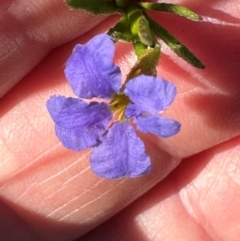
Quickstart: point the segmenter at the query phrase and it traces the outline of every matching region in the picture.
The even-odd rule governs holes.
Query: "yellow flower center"
[[[112,112],[116,115],[117,115],[119,120],[124,120],[126,119],[124,113],[127,105],[131,102],[129,98],[124,94],[120,93],[122,94],[114,94],[110,103],[110,108]]]

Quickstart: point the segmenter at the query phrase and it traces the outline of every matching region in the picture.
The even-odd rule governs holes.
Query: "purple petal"
[[[167,137],[169,137],[178,133],[180,129],[180,123],[174,120],[168,118],[157,116],[150,115],[148,116],[139,116],[136,118],[134,118],[134,122],[137,126],[137,129],[145,133],[151,133],[158,136],[166,138]]]
[[[95,145],[98,139],[104,132],[106,128],[108,123],[112,117],[111,111],[109,109],[107,103],[102,103],[92,102],[89,104],[79,99],[71,98],[67,98],[63,96],[52,96],[47,102],[47,108],[50,114],[56,125],[55,128],[56,134],[59,139],[65,147],[78,151],[82,150]]]
[[[143,112],[136,107],[139,107],[134,104],[130,103],[131,104],[128,104],[126,108],[124,113],[126,118],[129,118],[140,115],[140,114]]]
[[[90,161],[93,171],[98,175],[105,178],[110,178],[110,179],[122,177],[136,177],[145,174],[149,173],[151,170],[151,164],[150,159],[145,152],[145,148],[143,142],[137,136],[132,126],[127,122],[115,122],[109,130],[106,135],[101,138],[102,143],[98,146],[94,148],[90,158]]]
[[[113,42],[107,34],[102,34],[95,37],[88,42],[84,45],[77,44],[74,49],[72,54],[68,60],[66,64],[65,73],[67,79],[73,91],[77,96],[81,98],[85,98],[89,99],[94,97],[103,98],[110,98],[114,93],[119,91],[121,84],[121,73],[119,68],[113,62],[113,60],[115,49]]]
[[[141,75],[131,80],[126,84],[124,92],[130,99],[134,104],[136,109],[133,113],[144,113],[142,112],[156,113],[165,109],[171,104],[175,97],[176,93],[176,89],[175,85],[161,78],[151,76]],[[131,106],[131,110],[130,112],[127,106],[126,113],[126,117],[129,118],[133,110]]]

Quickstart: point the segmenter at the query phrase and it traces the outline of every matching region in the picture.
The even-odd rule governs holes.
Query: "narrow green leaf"
[[[161,3],[155,3],[139,2],[138,5],[143,8],[148,10],[159,11],[167,12],[176,14],[186,18],[194,21],[198,21],[202,19],[201,16],[195,13],[191,10],[183,6],[173,4]]]
[[[182,58],[189,63],[194,66],[198,68],[204,69],[205,67],[197,57],[184,45],[179,41],[164,28],[161,26],[156,22],[149,17],[150,16],[145,15],[149,23],[151,29],[155,35],[163,40],[178,56]]]
[[[74,9],[81,9],[93,14],[110,14],[118,12],[118,7],[115,1],[109,0],[65,0],[65,4],[71,8]]]

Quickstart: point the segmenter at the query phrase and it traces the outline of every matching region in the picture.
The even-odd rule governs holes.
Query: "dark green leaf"
[[[122,32],[122,33],[126,32],[130,32],[130,23],[128,18],[127,15],[123,14],[123,15],[115,26],[109,30],[109,34],[111,34],[113,32]]]
[[[172,13],[174,13],[181,16],[194,21],[198,21],[202,19],[201,18],[198,14],[195,13],[191,10],[183,6],[173,4],[161,3],[155,3],[139,2],[138,5],[143,8],[148,10],[161,11]]]
[[[151,29],[155,35],[163,40],[178,56],[182,58],[189,63],[198,68],[202,68],[201,69],[205,68],[205,67],[197,57],[184,45],[180,42],[164,28],[161,26],[156,22],[146,15],[145,16],[149,23]]]
[[[97,14],[108,14],[115,13],[118,11],[118,7],[115,1],[109,0],[65,0],[65,4],[74,9],[81,9],[86,11],[90,13]]]

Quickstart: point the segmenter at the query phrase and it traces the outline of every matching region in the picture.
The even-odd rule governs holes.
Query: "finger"
[[[23,1],[25,0],[16,1],[2,0],[0,8],[0,44],[0,97],[2,96],[20,80],[44,58],[50,50],[79,36],[95,26],[106,17],[99,16],[94,16],[78,10],[71,10],[60,1],[56,0],[52,1]]]
[[[36,241],[40,241],[43,239],[41,239],[31,230],[30,230],[28,225],[12,210],[6,205],[5,204],[1,202],[0,205],[0,213],[1,217],[5,217],[0,220],[0,236],[1,240],[7,240],[11,241],[22,240],[28,241],[32,240]]]
[[[177,169],[173,172],[163,181],[146,194],[140,199],[111,219],[78,240],[78,241],[103,240],[121,241],[134,240],[170,240],[238,240],[240,233],[239,223],[240,221],[239,200],[240,196],[239,148],[240,136],[232,140],[187,159],[183,161]]]

